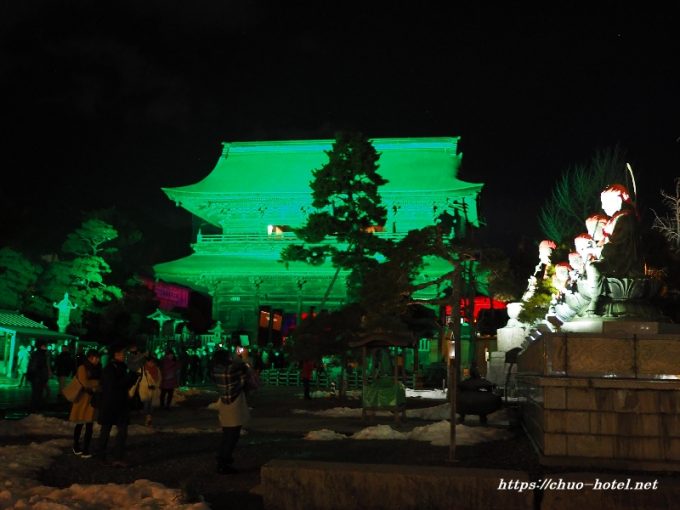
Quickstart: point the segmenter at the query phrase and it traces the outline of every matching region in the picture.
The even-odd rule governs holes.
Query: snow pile
[[[431,407],[414,409],[407,409],[406,414],[407,418],[431,421],[450,420],[450,404],[446,403],[440,405]],[[337,407],[332,409],[318,410],[294,409],[290,412],[294,414],[308,414],[328,418],[360,418],[362,415],[362,408]],[[504,425],[508,425],[508,419],[505,410],[502,409],[488,415],[488,424]],[[389,410],[375,412],[376,416],[393,416]]]
[[[408,438],[408,433],[398,432],[388,425],[376,425],[364,429],[355,433],[351,437],[352,439],[361,440],[372,440],[376,439],[381,440],[403,440]]]
[[[320,441],[339,440],[348,438],[343,434],[339,433],[326,429],[322,429],[315,431],[311,431],[303,438],[307,440]]]
[[[439,422],[420,427],[416,427],[410,432],[402,432],[395,430],[390,425],[378,425],[366,428],[353,434],[349,439],[362,440],[411,440],[428,442],[435,446],[450,446],[450,422],[443,420]],[[456,445],[471,445],[484,442],[507,439],[512,435],[505,429],[482,427],[474,427],[458,424],[456,428]],[[309,432],[304,438],[308,440],[325,440],[344,439],[348,436],[326,429]]]
[[[37,480],[39,471],[53,463],[55,458],[71,445],[71,439],[53,439],[42,443],[32,443],[28,445],[12,445],[0,447],[0,508],[7,509],[64,510],[68,509],[81,510],[133,509],[146,510],[170,508],[178,510],[209,510],[209,506],[203,503],[187,504],[180,504],[180,490],[170,489],[161,484],[145,480],[138,480],[131,484],[73,485],[67,488],[61,489],[41,485]]]

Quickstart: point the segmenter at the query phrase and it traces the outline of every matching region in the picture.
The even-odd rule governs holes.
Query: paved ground
[[[251,396],[252,418],[246,435],[242,436],[235,454],[235,465],[240,471],[235,475],[218,475],[215,471],[215,451],[220,439],[216,413],[205,408],[214,398],[210,395],[198,396],[169,411],[156,410],[154,421],[157,431],[150,435],[131,435],[128,444],[130,468],[116,469],[93,459],[84,460],[65,452],[52,466],[43,472],[42,481],[49,486],[66,487],[74,483],[127,483],[143,478],[163,483],[168,486],[183,488],[189,498],[201,494],[214,508],[262,509],[261,499],[250,492],[259,482],[259,468],[271,459],[295,459],[411,465],[448,465],[448,448],[412,441],[307,441],[302,438],[309,431],[325,428],[349,435],[369,425],[358,418],[325,418],[313,415],[292,413],[292,409],[318,410],[342,406],[359,407],[358,400],[341,401],[334,399],[302,400],[300,388],[264,387]],[[515,439],[457,448],[457,465],[538,471],[537,458],[525,436],[519,430]],[[5,409],[8,419],[25,415],[29,391],[4,388],[0,385],[0,407]],[[398,426],[391,417],[375,417],[373,424],[386,423],[404,432],[426,423],[411,419]],[[57,402],[53,397],[45,414],[66,418],[69,404]],[[207,432],[182,434],[166,432],[170,429],[185,428],[200,428]],[[409,400],[408,407],[430,407],[441,402]],[[24,438],[28,442],[41,438]],[[141,424],[141,416],[133,419]]]

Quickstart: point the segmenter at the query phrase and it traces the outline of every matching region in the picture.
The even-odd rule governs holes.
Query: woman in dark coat
[[[112,358],[102,372],[101,386],[102,392],[98,420],[101,425],[98,456],[105,460],[108,441],[112,427],[116,425],[117,433],[112,453],[114,467],[126,467],[127,465],[124,460],[125,446],[130,413],[128,390],[137,382],[139,374],[129,371],[124,361],[125,357],[125,346],[114,346],[112,350]]]
[[[46,342],[42,340],[38,340],[33,351],[30,356],[30,360],[28,365],[27,378],[30,382],[32,387],[31,400],[31,407],[32,411],[40,411],[44,404],[44,396],[46,387],[51,376],[50,362]]]

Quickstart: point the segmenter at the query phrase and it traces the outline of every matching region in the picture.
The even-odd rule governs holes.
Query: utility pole
[[[450,437],[449,462],[455,462],[456,440],[456,429],[457,415],[456,411],[457,403],[457,390],[459,374],[460,346],[460,318],[461,276],[461,264],[459,263],[452,277],[452,285],[451,302],[452,310],[450,322],[450,332],[446,339],[449,341],[448,358],[448,370],[449,378],[448,385],[450,409]]]

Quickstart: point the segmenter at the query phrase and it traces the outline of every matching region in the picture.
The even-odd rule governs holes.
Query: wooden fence
[[[260,372],[260,379],[263,384],[278,386],[302,386],[302,383],[299,370],[277,369],[268,369]],[[330,388],[332,382],[338,383],[337,377],[329,376],[327,372],[318,373],[314,372],[311,384],[313,387],[326,388]],[[362,375],[360,371],[352,371],[354,372],[344,374],[345,379],[348,389],[357,389],[362,387]]]
[[[260,380],[262,384],[277,386],[302,386],[302,383],[299,370],[277,369],[272,368],[264,370],[260,372]],[[311,383],[312,388],[320,388],[327,389],[331,387],[331,383],[339,384],[339,374],[329,374],[326,372],[317,373],[315,370]],[[351,372],[346,372],[344,376],[347,389],[362,389],[362,370],[354,370]],[[410,376],[402,380],[406,386],[414,387],[412,378]]]

